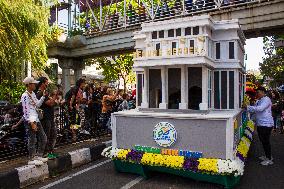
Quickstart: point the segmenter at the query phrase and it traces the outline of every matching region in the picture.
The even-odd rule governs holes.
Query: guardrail
[[[98,114],[98,119],[95,120],[95,115],[85,117],[87,118],[84,125],[84,129],[79,127],[75,132],[76,136],[76,141],[72,140],[73,133],[70,129],[70,125],[68,119],[68,113],[64,106],[56,107],[55,114],[55,123],[57,130],[57,138],[56,147],[65,145],[90,139],[95,139],[109,134],[106,128],[103,128],[102,123],[102,118],[101,114]],[[25,127],[23,123],[18,126],[17,129],[12,129],[12,126],[16,124],[22,117],[15,117],[9,120],[9,123],[4,123],[3,117],[7,111],[1,108],[2,118],[0,122],[0,162],[3,161],[25,156],[28,154],[27,147],[27,136]]]

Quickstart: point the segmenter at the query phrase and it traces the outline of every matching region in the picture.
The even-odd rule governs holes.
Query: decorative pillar
[[[144,76],[143,87],[142,91],[143,90],[141,107],[144,108],[149,108],[149,98],[148,100],[149,94],[149,83],[148,85],[149,81],[149,68],[144,68]]]
[[[165,67],[164,65],[161,69],[161,74],[162,90],[162,103],[159,104],[159,108],[162,109],[167,109],[168,107],[168,73],[166,65]]]
[[[207,68],[203,66],[202,69],[202,103],[199,104],[199,109],[202,110],[208,110],[208,70]]]
[[[181,70],[181,103],[179,103],[179,109],[188,109],[188,70],[186,65],[182,65]]]

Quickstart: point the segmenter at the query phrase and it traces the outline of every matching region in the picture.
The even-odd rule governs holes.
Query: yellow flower
[[[250,104],[251,98],[249,96],[245,95],[243,101],[243,105],[245,105],[246,106]]]
[[[249,127],[251,131],[254,131],[255,127],[253,121],[249,120],[247,123],[247,127]]]
[[[145,153],[142,158],[141,161],[141,163],[145,165],[158,166],[164,166],[174,168],[182,168],[183,166],[184,160],[184,156],[175,156],[167,155],[157,154],[149,153]]]
[[[218,167],[217,165],[218,159],[211,159],[203,158],[199,158],[198,161],[199,162],[198,169],[201,170],[209,172],[212,172],[217,173],[218,171]]]
[[[251,142],[247,137],[243,136],[242,139],[242,140],[248,144],[248,147],[251,143]]]
[[[241,140],[237,148],[237,150],[241,155],[242,153],[243,157],[247,157],[248,152],[249,148],[246,143],[242,140]]]
[[[132,150],[126,149],[128,150],[123,149],[121,150],[120,150],[117,156],[117,158],[121,160],[125,160],[126,159],[126,155]]]

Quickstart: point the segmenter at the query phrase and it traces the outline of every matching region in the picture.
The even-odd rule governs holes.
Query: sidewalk
[[[258,137],[257,133],[255,131],[253,142],[249,153],[248,160],[245,167],[245,172],[241,179],[240,185],[235,188],[240,189],[248,189],[252,188],[263,189],[280,189],[284,188],[284,134],[280,134],[277,132],[272,132],[271,139],[272,151],[272,155],[274,159],[274,164],[269,166],[264,166],[260,165],[260,161],[257,157],[264,155],[263,149]]]
[[[36,182],[41,181],[47,178],[57,176],[62,173],[69,171],[71,169],[98,159],[101,158],[101,152],[106,146],[111,144],[106,144],[106,142],[110,141],[111,137],[103,137],[98,140],[93,139],[80,142],[59,147],[54,152],[58,154],[58,158],[49,161],[42,166],[28,165],[28,158],[26,157],[19,158],[8,161],[2,162],[0,164],[0,189],[4,189],[21,188],[28,186]]]

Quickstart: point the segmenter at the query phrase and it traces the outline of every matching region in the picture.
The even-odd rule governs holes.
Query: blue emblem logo
[[[156,143],[160,146],[164,147],[168,147],[172,145],[172,144],[176,142],[177,137],[177,133],[174,127],[171,123],[165,122],[159,122],[155,127],[153,131],[153,137]]]

